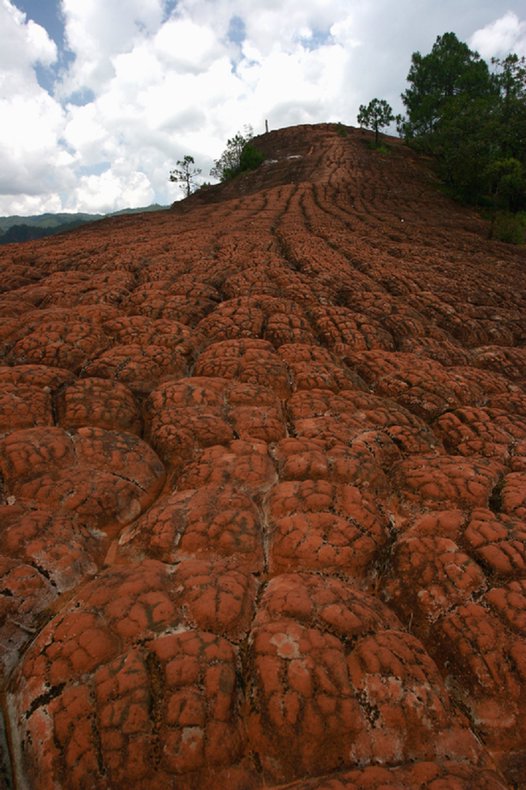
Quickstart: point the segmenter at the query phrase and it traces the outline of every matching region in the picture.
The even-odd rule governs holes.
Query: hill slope
[[[193,196],[169,212],[108,219],[72,234],[0,250],[3,366],[0,370],[0,426],[3,686],[6,729],[4,783],[13,788],[177,789],[288,787],[303,790],[334,788],[523,788],[526,728],[526,384],[524,252],[489,240],[484,222],[439,194],[426,163],[393,139],[387,157],[366,148],[367,134],[352,129],[344,139],[329,125],[277,130],[254,141],[270,159],[258,171]]]

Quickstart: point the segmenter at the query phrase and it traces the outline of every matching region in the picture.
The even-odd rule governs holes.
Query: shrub
[[[244,147],[241,153],[239,165],[239,169],[241,172],[249,170],[254,170],[262,164],[265,158],[264,154],[250,143],[247,143]]]
[[[391,153],[390,147],[384,143],[375,143],[375,141],[369,141],[369,139],[366,143],[366,147],[370,150],[375,151],[381,154],[387,155]]]
[[[522,244],[526,243],[526,212],[513,213],[505,211],[496,213],[492,221],[491,237],[500,241],[512,244]]]
[[[241,172],[256,169],[264,160],[264,155],[250,143],[253,136],[252,128],[249,126],[245,128],[244,135],[240,131],[232,138],[227,141],[227,145],[220,158],[216,160],[209,174],[223,182],[227,181],[233,178]]]

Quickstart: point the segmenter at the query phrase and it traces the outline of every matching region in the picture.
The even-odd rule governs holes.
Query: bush
[[[246,143],[241,153],[240,157],[239,168],[240,172],[250,170],[254,170],[262,164],[265,158],[264,154],[250,143]]]
[[[526,243],[526,212],[514,213],[502,211],[496,214],[492,220],[491,237],[500,241],[512,244],[522,244]]]
[[[387,155],[391,153],[391,150],[389,146],[382,142],[377,143],[373,140],[365,140],[363,142],[366,148],[372,151],[382,154]]]
[[[209,174],[223,182],[228,181],[244,171],[256,169],[264,160],[264,155],[250,143],[253,136],[253,132],[250,126],[246,126],[243,135],[240,131],[232,138],[227,141],[227,145],[220,158],[216,160]]]

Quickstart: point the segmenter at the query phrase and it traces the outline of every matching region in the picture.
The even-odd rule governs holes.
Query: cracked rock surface
[[[329,125],[286,128],[254,140],[268,159],[256,172],[198,193],[167,212],[114,218],[48,240],[1,247],[0,299],[0,785],[8,790],[256,790],[263,788],[306,790],[518,790],[526,787],[526,268],[524,250],[489,240],[485,221],[439,194],[426,162],[392,139],[389,157],[367,149],[368,134],[351,129],[343,138]]]

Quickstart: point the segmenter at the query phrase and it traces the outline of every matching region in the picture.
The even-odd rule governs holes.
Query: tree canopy
[[[502,59],[492,59],[491,67],[453,33],[446,33],[438,37],[429,54],[413,53],[408,77],[409,87],[401,96],[408,116],[399,120],[399,128],[408,142],[435,156],[441,177],[455,195],[464,200],[492,205],[496,208],[516,211],[526,206],[526,62],[513,53]]]
[[[202,173],[201,169],[194,167],[195,162],[193,157],[190,155],[185,155],[182,160],[177,160],[178,169],[177,168],[170,172],[170,181],[179,183],[184,192],[186,197],[190,197],[191,193],[198,187],[194,179]]]
[[[476,52],[472,52],[466,44],[458,40],[454,33],[447,33],[437,38],[430,53],[424,56],[419,52],[413,53],[407,79],[411,86],[402,94],[402,99],[407,110],[408,117],[404,131],[407,137],[424,137],[433,134],[437,129],[450,102],[459,96],[475,98],[485,97],[495,92],[492,83],[487,65]]]
[[[264,160],[264,155],[256,148],[252,145],[253,131],[251,127],[247,126],[242,134],[239,130],[232,138],[228,139],[225,149],[210,171],[210,175],[218,179],[222,182],[229,180],[241,172],[254,169],[260,165]]]
[[[241,155],[244,147],[253,136],[250,131],[244,135],[238,131],[233,137],[228,139],[224,150],[219,159],[215,160],[214,165],[210,171],[210,175],[222,181],[229,180],[239,169]]]
[[[375,144],[378,145],[379,137],[379,130],[389,125],[395,118],[391,107],[385,99],[380,100],[375,98],[366,106],[360,104],[357,120],[360,125],[375,131]]]

